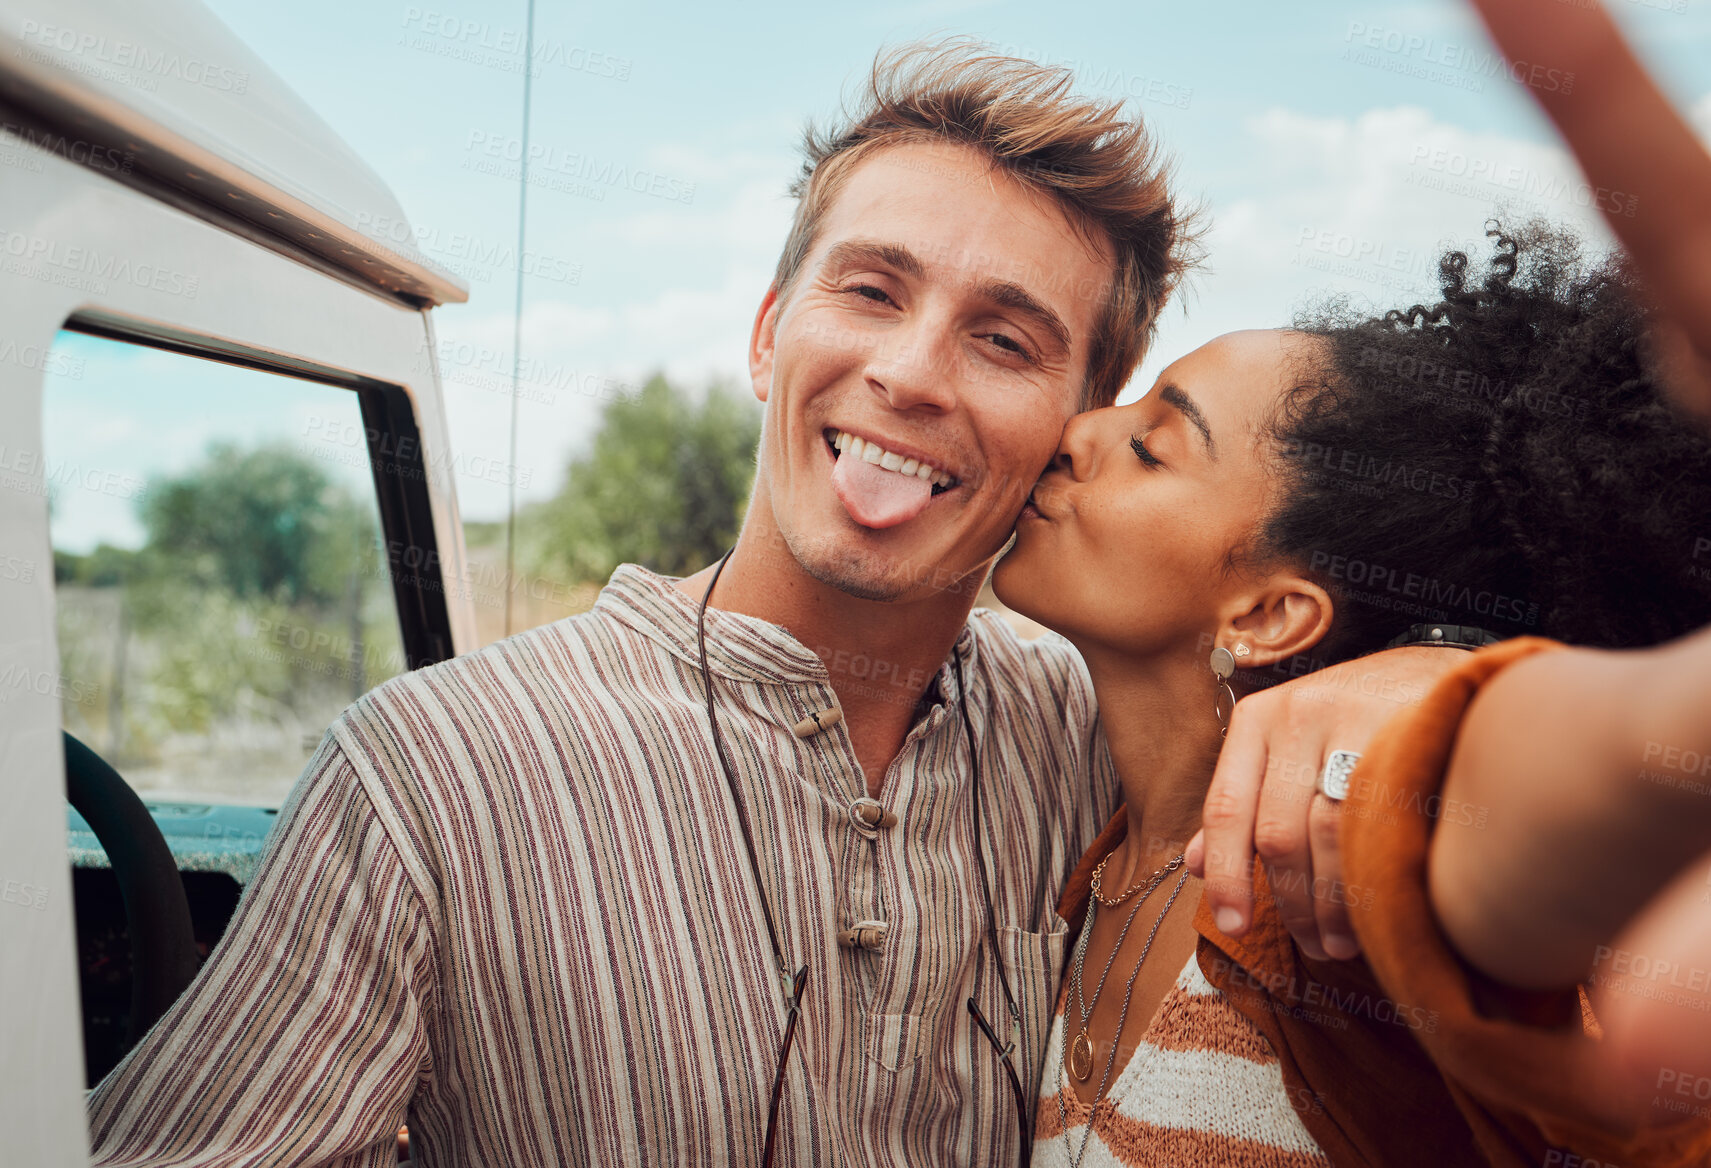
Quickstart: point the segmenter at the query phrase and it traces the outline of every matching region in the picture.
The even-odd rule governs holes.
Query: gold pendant
[[[1075,1036],[1070,1045],[1068,1056],[1068,1063],[1070,1072],[1078,1082],[1086,1082],[1090,1076],[1093,1066],[1093,1048],[1086,1032],[1082,1031]]]

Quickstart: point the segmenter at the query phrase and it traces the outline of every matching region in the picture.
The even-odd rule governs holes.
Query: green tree
[[[353,555],[364,556],[378,538],[372,518],[313,460],[284,443],[245,450],[228,443],[211,444],[203,463],[181,476],[151,485],[140,509],[150,555],[170,561],[179,582],[219,586],[236,597],[265,599],[290,604],[332,605],[344,595]]]
[[[761,421],[756,405],[719,385],[711,386],[699,401],[657,374],[636,395],[611,401],[602,412],[602,426],[588,451],[571,462],[561,493],[529,516],[526,529],[535,563],[560,565],[578,579],[603,581],[619,563],[636,562],[666,574],[683,575],[707,565],[735,541],[752,481]]]
[[[402,667],[397,627],[373,510],[313,459],[284,442],[248,448],[215,442],[200,462],[178,475],[153,479],[138,507],[147,542],[135,552],[102,546],[86,556],[55,553],[56,578],[93,589],[121,589],[119,629],[82,630],[62,620],[61,660],[83,677],[112,660],[101,688],[125,693],[123,739],[127,755],[141,757],[172,733],[208,734],[217,727],[293,718],[298,711],[353,697]],[[125,640],[96,664],[76,664],[93,652],[89,637]]]
[[[138,575],[141,551],[117,547],[103,542],[89,553],[79,554],[54,548],[55,579],[57,584],[79,584],[94,587],[115,587]]]

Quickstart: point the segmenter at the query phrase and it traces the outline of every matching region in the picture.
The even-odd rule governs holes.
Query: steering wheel
[[[136,794],[107,762],[71,734],[63,732],[68,803],[84,818],[109,859],[123,902],[132,951],[132,992],[125,1048],[133,1047],[177,999],[201,966],[187,900],[175,861],[155,821]]]

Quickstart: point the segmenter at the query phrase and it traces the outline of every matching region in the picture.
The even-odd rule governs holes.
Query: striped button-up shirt
[[[736,815],[710,736],[695,635],[696,605],[663,578],[629,566],[616,572],[593,610],[389,682],[352,706],[333,727],[294,790],[222,943],[186,994],[90,1098],[96,1164],[390,1165],[398,1126],[407,1122],[417,1163],[488,1168],[572,1164],[750,1164],[758,1161],[786,1010]],[[807,714],[837,704],[823,660],[776,624],[710,609],[706,642],[723,735],[754,832],[760,877],[789,964],[809,968],[798,1038],[785,1076],[780,1165],[993,1165],[1016,1159],[1016,1108],[999,1060],[964,1006],[971,995],[1002,1033],[1009,1022],[989,945],[977,861],[990,863],[999,953],[1022,1009],[1023,1083],[1032,1103],[1056,993],[1066,925],[1055,915],[1059,886],[1115,805],[1116,788],[1083,665],[1061,639],[1020,642],[998,618],[978,610],[960,633],[966,700],[947,661],[884,780],[880,824],[859,815],[865,780],[843,725],[801,740],[791,728]],[[957,704],[965,700],[979,747],[984,848],[973,837],[971,757]],[[876,949],[838,941],[857,922],[884,922]],[[848,671],[891,687],[888,673],[855,660]]]

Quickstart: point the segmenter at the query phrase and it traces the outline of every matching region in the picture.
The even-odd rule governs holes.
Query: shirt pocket
[[[1052,930],[1033,934],[1012,926],[1000,926],[997,931],[999,957],[1022,1019],[1022,1067],[1037,1076],[1058,988],[1068,925],[1055,917]],[[971,983],[933,1012],[870,1014],[866,1017],[865,1047],[868,1058],[890,1073],[900,1072],[919,1060],[947,1016],[959,1024],[968,1022],[965,1003]],[[1001,992],[988,964],[976,1001],[1002,1042],[1010,1041],[1010,1018]],[[990,962],[990,952],[983,934],[980,944],[982,962]],[[983,1048],[987,1042],[982,1036],[977,1040]]]
[[[866,1041],[868,1057],[887,1071],[896,1072],[906,1069],[920,1058],[923,1045],[923,1033],[928,1020],[918,1012],[897,1014],[871,1014],[867,1016],[867,1030]]]
[[[1069,927],[1067,922],[1053,914],[1053,926],[1046,932],[1032,933],[1013,926],[998,926],[997,931],[1001,959],[1005,962],[1006,972],[1034,976],[1047,975],[1055,988],[1057,978],[1061,975],[1063,958]]]

